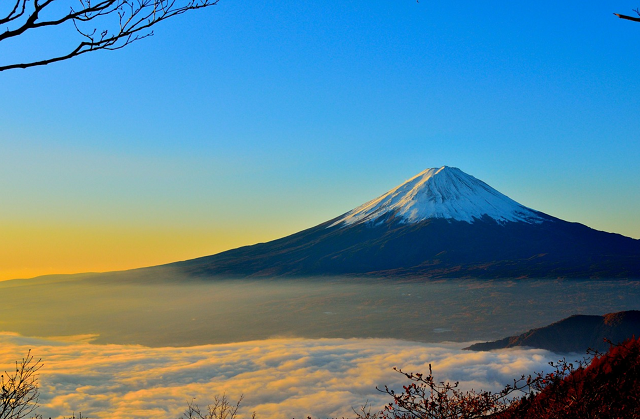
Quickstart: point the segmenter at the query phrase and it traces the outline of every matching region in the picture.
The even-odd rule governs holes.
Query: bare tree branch
[[[231,403],[224,393],[221,397],[214,396],[214,403],[207,406],[207,410],[202,410],[195,402],[195,400],[188,402],[188,407],[180,419],[239,419],[238,411],[243,398],[242,394],[235,405]],[[252,419],[256,419],[255,411],[252,415]]]
[[[640,22],[640,17],[635,17],[634,17],[615,13],[613,14],[622,19],[631,20],[631,21]],[[640,9],[634,9],[635,12],[640,16]]]
[[[27,417],[36,409],[39,396],[37,378],[38,372],[41,368],[42,364],[40,359],[35,360],[30,350],[21,362],[16,361],[14,372],[6,372],[0,376],[0,419],[21,419]]]
[[[79,7],[70,6],[69,11],[62,14],[54,7],[67,0],[14,0],[14,4],[0,16],[0,24],[7,25],[6,31],[0,33],[0,42],[5,41],[42,28],[72,24],[80,38],[76,46],[67,53],[63,53],[37,60],[0,65],[0,71],[18,68],[26,68],[44,65],[68,59],[91,51],[120,49],[136,41],[153,35],[152,27],[158,23],[191,10],[196,10],[216,5],[220,0],[100,0],[94,3],[90,0],[78,0]]]
[[[640,22],[640,18],[636,17],[634,17],[615,13],[613,14],[619,17],[619,18],[633,21],[638,22]]]
[[[5,17],[0,19],[0,24],[4,24],[12,21],[19,18],[24,14],[26,7],[26,0],[17,0],[13,8]]]

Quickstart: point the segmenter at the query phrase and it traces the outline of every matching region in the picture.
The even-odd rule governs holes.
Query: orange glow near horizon
[[[42,275],[113,271],[131,269],[168,263],[214,254],[225,250],[276,238],[278,233],[266,231],[238,231],[215,229],[177,228],[170,229],[138,228],[106,226],[38,225],[5,226],[0,225],[0,236],[4,237],[0,244],[0,281],[34,277]]]

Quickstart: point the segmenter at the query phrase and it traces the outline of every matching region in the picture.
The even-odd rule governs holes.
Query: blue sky
[[[637,123],[640,106],[640,24],[617,19],[612,12],[632,14],[635,2],[476,2],[350,1],[270,2],[221,0],[217,6],[171,19],[156,27],[155,36],[115,52],[98,52],[48,66],[0,73],[0,229],[4,277],[59,272],[122,269],[205,255],[233,247],[276,238],[325,221],[375,197],[427,167],[457,166],[527,206],[600,229],[640,238],[640,134]],[[0,57],[43,53],[70,45],[72,32],[65,30],[0,46]]]

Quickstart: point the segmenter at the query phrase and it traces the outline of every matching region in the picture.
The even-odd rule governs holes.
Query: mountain
[[[465,349],[477,351],[485,351],[520,346],[524,346],[549,350],[554,352],[567,353],[572,352],[583,353],[589,348],[604,352],[610,347],[604,341],[605,337],[614,343],[618,343],[633,337],[640,337],[640,311],[622,311],[624,312],[610,313],[602,316],[590,315],[575,315],[541,328],[531,330],[518,336],[512,336],[497,341],[475,344]]]
[[[598,231],[577,223],[567,222],[521,205],[479,180],[456,168],[444,166],[425,170],[387,193],[340,216],[314,227],[277,240],[231,250],[211,256],[170,264],[190,276],[242,276],[259,277],[327,275],[367,275],[399,277],[451,278],[456,277],[493,278],[551,277],[594,278],[640,278],[640,241],[620,235]]]
[[[431,218],[471,223],[486,216],[499,223],[512,222],[538,223],[544,220],[543,215],[512,200],[483,182],[463,172],[458,168],[445,167],[433,168],[424,171],[378,198],[372,200],[340,217],[331,225],[349,226],[365,222],[378,223],[391,216],[404,223],[417,223]]]

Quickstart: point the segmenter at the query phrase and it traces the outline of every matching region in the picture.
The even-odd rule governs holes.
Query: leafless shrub
[[[214,403],[207,405],[205,410],[201,409],[198,404],[196,404],[194,400],[188,403],[188,407],[180,419],[238,419],[238,410],[242,401],[245,396],[241,396],[235,404],[231,403],[225,393],[221,396],[214,396]],[[255,412],[253,412],[252,419],[256,418]]]
[[[33,413],[37,406],[39,397],[38,384],[38,372],[42,367],[41,359],[35,359],[29,350],[24,358],[20,361],[16,361],[15,366],[15,371],[10,372],[6,372],[0,376],[0,383],[1,387],[0,398],[0,419],[22,419]]]

